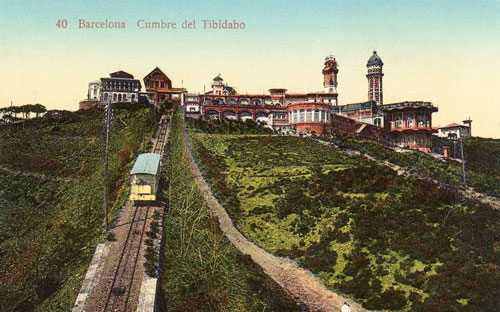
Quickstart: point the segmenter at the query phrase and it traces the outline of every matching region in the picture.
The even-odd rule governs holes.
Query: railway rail
[[[133,218],[128,231],[122,251],[120,256],[118,265],[102,311],[104,312],[111,311],[134,311],[135,307],[129,306],[129,301],[139,258],[149,212],[151,207],[141,207],[135,206]]]
[[[164,144],[166,139],[167,131],[167,122],[164,114],[160,122],[161,123],[161,127],[160,127],[157,139],[153,148],[153,153],[156,153],[161,154],[163,150]]]
[[[125,240],[111,286],[108,291],[102,312],[121,311],[135,311],[136,304],[131,304],[130,300],[133,290],[134,284],[134,280],[137,270],[138,261],[141,254],[141,248],[146,228],[148,217],[150,213],[151,206],[142,207],[138,206],[134,206],[133,216]],[[167,125],[165,114],[160,121],[160,127],[158,131],[156,140],[153,147],[153,153],[162,154],[167,132]]]
[[[128,203],[120,213],[120,222],[111,230],[116,239],[108,245],[110,250],[103,265],[101,273],[89,293],[89,297],[84,304],[83,311],[102,312],[129,312],[136,311],[144,272],[143,268],[145,248],[145,234],[149,229],[149,222],[155,210],[160,209],[153,204],[148,204],[144,206],[134,205]],[[161,155],[168,135],[168,124],[166,116],[162,116],[159,128],[151,151]]]

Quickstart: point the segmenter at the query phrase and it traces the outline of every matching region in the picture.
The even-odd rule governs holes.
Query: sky
[[[158,65],[172,79],[174,86],[187,88],[189,92],[203,92],[204,86],[209,90],[212,79],[219,74],[240,93],[262,93],[273,87],[287,88],[291,92],[322,91],[322,70],[324,57],[334,54],[339,64],[338,84],[339,104],[367,101],[366,62],[375,49],[384,62],[384,103],[412,100],[430,101],[440,108],[433,116],[433,125],[445,125],[471,117],[473,136],[500,138],[500,99],[495,93],[500,87],[500,0],[434,0],[430,1],[388,0],[105,0],[0,0],[0,106],[40,103],[51,109],[78,110],[78,102],[86,98],[88,82],[107,76],[113,71],[124,70],[140,80]],[[211,30],[202,28],[202,19],[237,21],[245,23],[244,30]],[[79,29],[79,19],[90,21],[124,21],[127,29]],[[178,29],[137,29],[136,22],[141,19],[148,21],[175,21]],[[181,29],[183,20],[196,20],[196,29]],[[69,25],[65,28],[57,28],[56,22],[65,19]]]

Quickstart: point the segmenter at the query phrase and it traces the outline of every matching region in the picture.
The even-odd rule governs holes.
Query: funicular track
[[[153,153],[156,153],[161,154],[163,150],[163,148],[167,134],[167,124],[163,118],[162,121],[162,125],[159,130],[158,136],[153,149]]]
[[[145,231],[150,208],[149,206],[143,207],[135,206],[132,221],[128,230],[124,245],[120,256],[117,268],[102,311],[131,311],[129,305],[129,301],[137,266],[144,234]]]
[[[109,250],[103,262],[92,288],[89,292],[88,298],[77,311],[108,312],[129,312],[136,311],[144,272],[144,262],[145,234],[149,229],[149,223],[154,211],[160,208],[152,204],[138,205],[133,205],[129,202],[122,209],[117,223],[111,231],[114,241],[106,243]],[[153,140],[151,152],[161,154],[168,135],[168,126],[166,116],[163,116],[160,122],[160,126]]]
[[[132,220],[125,238],[125,242],[121,251],[118,263],[111,285],[108,290],[104,306],[102,312],[114,311],[135,311],[136,303],[131,305],[130,300],[134,285],[134,281],[141,252],[141,248],[150,211],[153,207],[149,206],[140,206],[136,205],[132,208],[134,209]],[[162,116],[154,145],[151,152],[160,154],[162,153],[167,133],[167,127],[166,116]]]

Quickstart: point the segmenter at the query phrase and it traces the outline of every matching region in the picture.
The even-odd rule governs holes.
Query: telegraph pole
[[[106,131],[105,150],[105,159],[104,182],[104,213],[105,229],[107,233],[109,231],[108,208],[108,178],[109,156],[109,148],[110,134],[110,130],[112,119],[112,109],[111,98],[108,105],[106,105],[105,112]]]
[[[461,137],[459,138],[461,154],[462,164],[462,169],[463,183],[467,186],[466,174],[465,167],[465,160],[463,148],[463,138]]]

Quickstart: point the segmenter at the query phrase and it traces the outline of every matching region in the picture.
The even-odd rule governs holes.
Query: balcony
[[[432,110],[433,112],[437,112],[438,108],[434,106],[431,102],[415,101],[405,101],[405,102],[386,104],[379,106],[380,109],[385,111],[390,110],[400,109],[411,108],[417,109],[418,108],[428,108]]]

